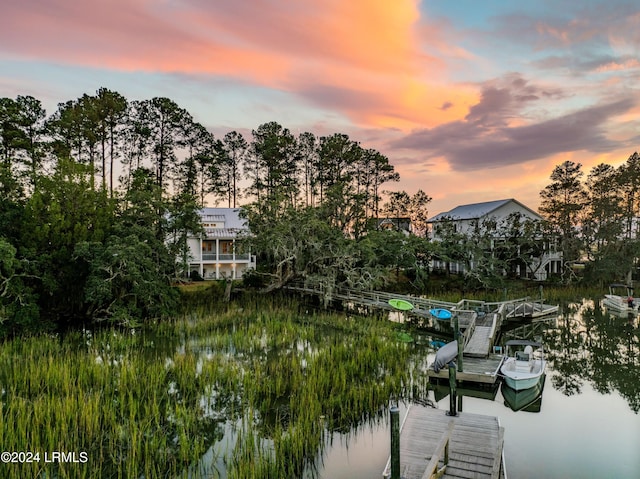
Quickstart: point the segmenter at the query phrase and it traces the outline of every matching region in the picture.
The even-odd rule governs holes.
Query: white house
[[[439,241],[439,225],[446,221],[451,222],[456,233],[469,234],[480,224],[487,220],[491,220],[499,224],[503,223],[510,215],[517,213],[524,219],[529,219],[533,221],[543,221],[542,217],[531,209],[514,199],[499,200],[458,206],[450,211],[440,213],[428,220],[431,230],[432,240]],[[538,257],[532,257],[525,271],[516,271],[520,276],[538,280],[546,280],[550,275],[562,272],[562,257],[560,252],[556,251],[553,244],[544,244],[541,249],[543,253]],[[466,267],[460,263],[453,263],[448,266],[453,273],[464,273]],[[432,269],[445,269],[447,264],[443,261],[433,260]],[[496,237],[492,243],[496,243],[504,239]]]
[[[203,279],[221,279],[225,278],[240,279],[246,270],[255,268],[255,256],[247,252],[239,252],[236,247],[236,241],[240,235],[249,232],[247,222],[239,216],[240,208],[205,208],[199,211],[204,232],[201,237],[188,238],[190,253],[189,270],[197,272]]]

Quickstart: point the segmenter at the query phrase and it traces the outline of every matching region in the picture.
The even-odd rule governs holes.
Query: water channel
[[[209,477],[218,479],[277,477],[313,479],[380,479],[389,454],[389,398],[397,395],[402,415],[415,397],[445,412],[449,406],[448,390],[430,388],[424,371],[434,358],[433,341],[441,338],[382,319],[309,313],[305,310],[258,304],[253,309],[236,306],[213,316],[188,318],[175,323],[163,323],[141,333],[108,330],[73,334],[68,338],[41,337],[7,342],[0,353],[3,414],[0,431],[15,450],[52,447],[62,436],[69,450],[86,450],[93,459],[90,470],[101,471],[103,477]],[[498,417],[503,428],[507,478],[640,478],[640,333],[638,317],[610,315],[595,299],[560,305],[559,315],[530,323],[507,323],[499,342],[514,338],[536,338],[544,343],[548,365],[542,397],[515,413],[498,387],[490,394],[464,391],[462,411]],[[10,478],[37,477],[38,464],[26,465],[0,464],[0,476]],[[88,477],[89,465],[75,464],[65,473],[49,463],[46,477]]]
[[[640,359],[638,317],[607,312],[595,299],[581,302],[563,305],[558,315],[543,321],[511,327],[504,337],[536,336],[546,344],[548,363],[544,389],[540,400],[529,409],[534,412],[522,410],[515,412],[508,406],[499,389],[494,400],[463,396],[463,411],[498,417],[505,430],[505,450],[507,477],[520,479],[549,478],[640,478]],[[323,456],[318,476],[324,479],[371,479],[380,478],[389,454],[389,420],[384,420],[375,424],[362,426],[349,434],[333,438],[333,442]],[[442,397],[437,401],[434,393],[433,400],[444,413],[449,409],[449,397]],[[401,404],[401,415],[406,411],[406,404]]]

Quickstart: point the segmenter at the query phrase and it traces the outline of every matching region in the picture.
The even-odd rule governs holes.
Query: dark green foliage
[[[16,258],[16,249],[5,239],[0,237],[0,337],[10,336],[20,333],[31,333],[39,330],[46,329],[46,325],[40,323],[39,309],[36,301],[37,297],[29,285],[31,276],[28,272],[28,265]]]
[[[197,271],[194,270],[189,273],[189,279],[193,281],[204,281],[204,278],[200,275],[198,271]]]
[[[168,270],[173,266],[167,254],[164,258],[154,250],[154,245],[132,234],[121,237],[113,235],[103,243],[80,242],[76,245],[74,259],[85,262],[88,273],[84,288],[84,299],[87,317],[93,321],[105,320],[128,326],[135,326],[143,319],[162,318],[176,311],[178,293],[170,286]]]
[[[580,258],[580,253],[583,248],[577,230],[580,224],[584,211],[584,207],[588,200],[588,196],[581,179],[584,174],[580,163],[567,161],[555,167],[551,175],[552,183],[539,193],[543,199],[539,210],[545,214],[557,233],[560,241],[560,246],[565,261],[574,261]]]
[[[541,191],[542,203],[540,210],[547,215],[552,231],[558,238],[565,262],[569,265],[574,262],[586,262],[585,279],[601,283],[612,281],[630,283],[637,268],[640,248],[636,219],[640,216],[640,200],[638,179],[640,175],[640,157],[635,152],[618,169],[606,164],[595,165],[583,183],[581,165],[567,161],[555,168],[551,176],[553,183]],[[572,279],[570,274],[564,281]]]
[[[70,325],[84,320],[83,286],[87,271],[76,263],[73,257],[76,244],[85,241],[103,241],[108,234],[113,220],[113,206],[104,194],[91,189],[90,167],[67,159],[59,159],[55,173],[50,177],[42,177],[39,181],[39,187],[26,203],[23,236],[20,243],[24,257],[35,266],[40,280],[33,284],[38,294],[41,310],[44,317],[66,325]]]

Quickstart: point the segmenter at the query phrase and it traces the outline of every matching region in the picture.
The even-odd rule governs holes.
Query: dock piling
[[[391,426],[391,479],[400,479],[400,432],[399,409],[396,405],[390,408]]]
[[[457,341],[458,347],[458,358],[457,356],[458,364],[457,362],[458,371],[463,372],[463,358],[464,342],[459,327],[459,321],[457,312],[454,316],[454,337]]]
[[[450,402],[450,409],[447,413],[447,415],[452,416],[457,416],[456,403],[457,398],[456,383],[456,365],[453,361],[449,363],[449,370]]]

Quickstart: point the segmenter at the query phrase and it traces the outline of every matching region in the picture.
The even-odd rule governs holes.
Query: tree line
[[[567,265],[580,262],[585,264],[587,277],[593,280],[630,282],[637,269],[640,250],[640,156],[635,151],[619,168],[603,163],[594,166],[586,175],[581,163],[566,161],[555,167],[550,176],[551,183],[542,190],[540,211],[545,217]]]
[[[400,180],[388,158],[341,133],[318,137],[308,131],[295,135],[276,122],[261,124],[247,138],[235,130],[217,138],[168,97],[133,101],[103,87],[93,94],[59,104],[57,110],[48,116],[38,99],[28,96],[0,99],[0,334],[11,334],[107,321],[130,325],[175,313],[179,299],[173,284],[188,274],[188,236],[202,232],[197,211],[209,201],[229,207],[242,206],[251,228],[250,249],[258,255],[259,273],[252,278],[274,289],[296,278],[320,282],[327,292],[341,285],[363,288],[381,287],[402,275],[417,291],[426,287],[431,259],[475,263],[464,279],[472,287],[496,287],[534,254],[539,253],[541,238],[557,242],[568,262],[590,259],[591,272],[603,279],[633,270],[638,246],[634,231],[638,208],[638,156],[635,152],[621,168],[599,164],[583,182],[581,165],[565,161],[551,175],[552,183],[541,192],[544,222],[533,225],[513,217],[503,226],[484,221],[471,237],[457,237],[454,231],[445,241],[429,242],[427,222],[430,197],[425,192],[383,191],[383,186]],[[414,235],[400,232],[400,218],[410,218]],[[391,230],[378,228],[381,216],[399,221]],[[497,235],[506,239],[498,246],[491,240]]]
[[[48,117],[39,100],[29,96],[0,99],[0,155],[5,173],[18,180],[26,191],[33,192],[44,170],[54,168],[60,158],[72,158],[74,162],[86,166],[90,191],[103,191],[113,198],[115,189],[127,193],[135,171],[143,167],[154,171],[156,185],[173,195],[188,191],[201,205],[208,199],[234,208],[241,199],[254,198],[258,200],[281,196],[293,205],[317,206],[327,197],[335,193],[336,184],[347,182],[361,194],[367,210],[377,215],[379,209],[380,187],[384,182],[400,180],[386,157],[375,150],[362,148],[359,143],[340,133],[319,137],[307,131],[296,136],[276,122],[266,123],[253,130],[250,142],[238,131],[231,131],[219,140],[184,109],[168,98],[130,101],[118,93],[101,87],[94,95],[84,94],[81,98],[59,104],[57,110]]]
[[[187,237],[201,231],[197,210],[209,202],[235,208],[242,203],[253,205],[248,214],[259,212],[255,233],[261,224],[273,224],[295,211],[316,211],[323,224],[348,239],[360,238],[368,227],[366,218],[377,217],[382,210],[382,184],[400,180],[387,158],[340,133],[319,137],[307,131],[296,135],[274,121],[252,130],[249,140],[235,130],[218,139],[184,109],[168,98],[129,100],[119,93],[101,87],[96,93],[61,103],[49,116],[38,99],[28,96],[0,99],[0,333],[10,334],[105,321],[129,324],[174,313],[179,299],[171,285],[186,274],[183,260],[188,254]],[[429,198],[421,192],[415,199],[428,202]]]

